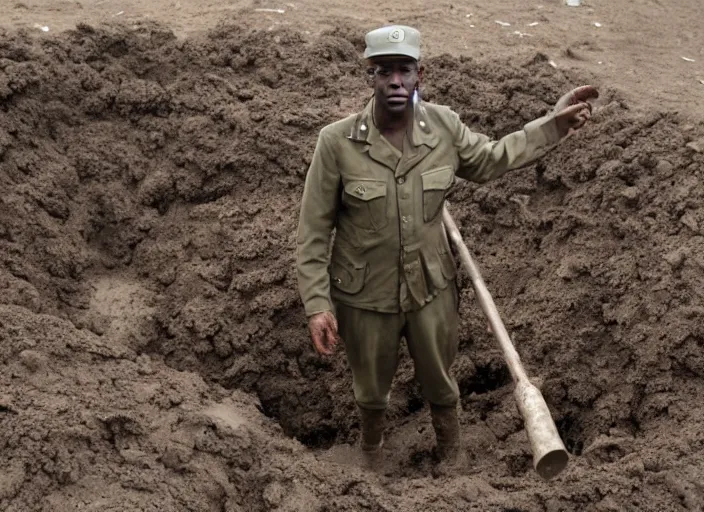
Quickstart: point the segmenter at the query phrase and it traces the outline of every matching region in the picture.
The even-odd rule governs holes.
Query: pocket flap
[[[422,186],[423,190],[443,190],[447,189],[452,185],[454,177],[454,172],[452,166],[446,166],[438,168],[432,169],[421,174],[422,180]]]
[[[381,197],[386,196],[387,185],[385,181],[373,180],[354,180],[346,183],[344,187],[345,193],[361,200],[366,201]]]
[[[329,271],[331,281],[331,285],[339,290],[348,294],[355,294],[360,292],[364,286],[367,268],[367,264],[363,262],[354,262],[343,254],[338,252],[332,255]]]

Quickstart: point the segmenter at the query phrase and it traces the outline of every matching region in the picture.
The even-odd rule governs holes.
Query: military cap
[[[417,29],[407,26],[395,25],[380,28],[367,33],[365,37],[366,47],[364,54],[366,59],[377,57],[391,55],[401,55],[410,57],[416,60],[420,60],[420,33]]]

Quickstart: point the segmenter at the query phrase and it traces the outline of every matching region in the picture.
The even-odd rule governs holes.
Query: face
[[[416,60],[407,57],[397,56],[372,59],[370,72],[377,103],[380,107],[386,109],[389,113],[396,114],[402,113],[409,107],[413,93],[420,82],[422,72]]]

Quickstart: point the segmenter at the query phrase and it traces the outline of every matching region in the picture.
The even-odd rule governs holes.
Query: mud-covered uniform
[[[305,184],[297,237],[297,265],[299,290],[308,316],[327,310],[335,312],[353,375],[355,399],[361,408],[381,409],[387,406],[401,336],[406,338],[424,396],[432,405],[455,405],[459,389],[449,370],[457,352],[457,311],[456,268],[442,222],[441,208],[457,177],[482,183],[534,161],[560,139],[554,120],[548,116],[527,124],[524,128],[497,141],[471,131],[450,108],[423,102],[415,108],[413,127],[402,152],[389,143],[374,126],[372,111],[373,99],[362,112],[322,128]],[[331,255],[329,250],[332,228],[336,228]]]

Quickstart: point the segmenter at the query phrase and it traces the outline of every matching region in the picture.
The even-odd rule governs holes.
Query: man
[[[441,209],[456,177],[483,183],[532,162],[574,129],[580,128],[590,117],[591,107],[585,100],[598,95],[592,86],[580,87],[562,97],[551,114],[534,121],[497,142],[469,130],[449,108],[420,101],[418,92],[424,70],[420,65],[420,33],[407,26],[389,26],[367,33],[365,54],[375,95],[362,112],[322,128],[305,183],[297,237],[297,266],[299,286],[315,348],[320,355],[331,355],[338,339],[342,338],[352,372],[354,393],[361,419],[361,447],[365,453],[379,453],[382,445],[385,412],[397,363],[400,338],[405,337],[424,398],[429,402],[437,442],[436,453],[442,459],[459,453],[458,387],[449,370],[458,349],[458,326],[456,269],[442,221]],[[329,252],[332,228],[336,229],[331,256]]]

